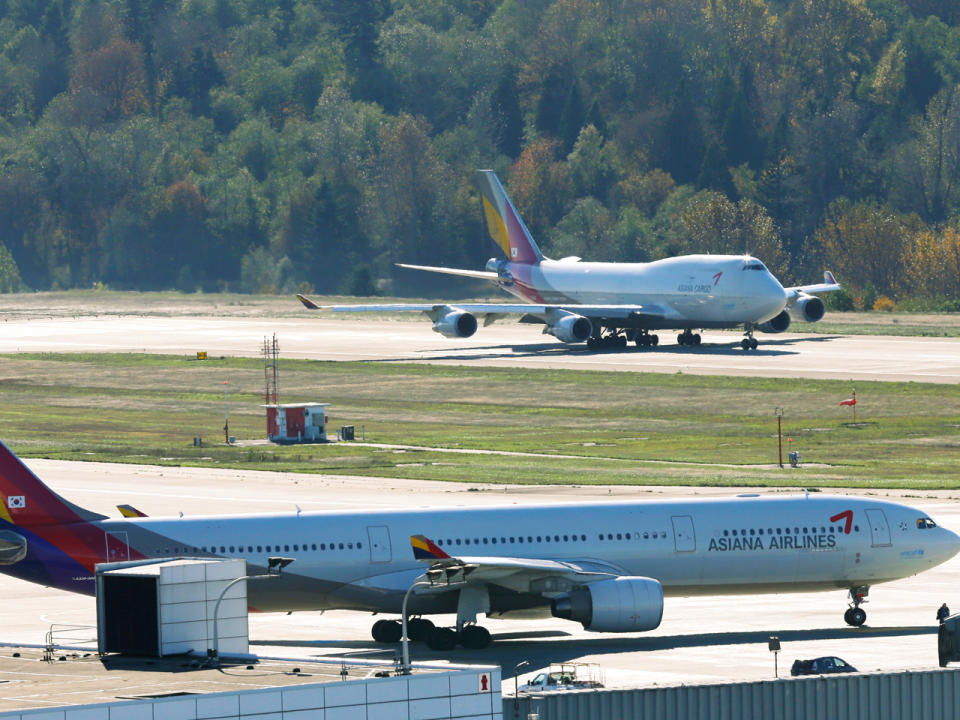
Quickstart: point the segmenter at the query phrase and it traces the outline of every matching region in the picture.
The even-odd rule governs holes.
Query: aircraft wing
[[[328,310],[334,312],[421,312],[429,314],[452,310],[459,310],[476,315],[492,315],[503,316],[508,315],[533,316],[542,321],[551,313],[559,311],[591,318],[603,318],[624,320],[645,318],[660,319],[665,315],[659,307],[649,307],[634,305],[587,305],[481,303],[362,304],[350,305],[321,305],[298,293],[297,297],[306,308],[312,310]]]
[[[616,577],[620,574],[615,568],[591,569],[578,563],[534,558],[512,558],[496,556],[473,556],[451,557],[426,537],[419,535],[410,537],[415,558],[430,565],[426,572],[417,580],[426,580],[430,585],[418,588],[417,592],[438,593],[461,589],[466,584],[494,584],[522,593],[564,592],[574,585],[580,585]]]
[[[811,294],[838,290],[842,287],[837,282],[831,272],[828,270],[824,272],[824,283],[810,285],[785,288],[786,291],[792,298],[801,293]]]

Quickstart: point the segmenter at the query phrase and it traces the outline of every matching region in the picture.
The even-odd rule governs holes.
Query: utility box
[[[326,408],[330,403],[299,403],[301,404],[265,405],[261,406],[266,409],[268,438],[273,442],[280,443],[327,442],[326,425]]]
[[[99,652],[161,657],[194,651],[202,653],[213,647],[215,607],[221,594],[230,582],[246,575],[246,560],[240,559],[179,558],[168,560],[147,560],[97,564],[96,569],[96,591]],[[217,617],[218,650],[221,655],[240,655],[248,653],[248,613],[246,583],[245,579],[230,587],[223,599]]]

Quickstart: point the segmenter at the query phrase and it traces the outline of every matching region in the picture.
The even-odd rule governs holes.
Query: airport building
[[[266,410],[268,438],[274,443],[327,442],[326,425],[326,409],[330,403],[292,403],[263,405]]]

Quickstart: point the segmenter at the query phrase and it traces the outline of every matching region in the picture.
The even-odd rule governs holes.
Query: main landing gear
[[[697,333],[693,333],[688,329],[677,336],[677,341],[680,346],[699,346],[701,343],[701,336]]]
[[[646,330],[639,330],[634,340],[637,347],[654,347],[658,345],[659,341],[659,337],[655,334],[651,334]]]
[[[860,627],[865,623],[867,616],[866,612],[859,606],[866,601],[866,597],[869,592],[869,586],[859,586],[849,589],[850,607],[844,612],[844,619],[847,624],[854,627]]]
[[[611,332],[606,335],[600,336],[592,336],[587,341],[587,347],[592,350],[599,349],[606,349],[625,348],[627,344],[627,340],[625,336],[615,332]]]
[[[455,628],[437,627],[427,618],[409,618],[407,625],[409,640],[416,642],[425,642],[430,649],[437,651],[450,651],[459,644],[468,649],[484,649],[491,644],[491,636],[488,630],[475,624],[464,624],[458,633]],[[372,628],[373,639],[379,643],[391,644],[400,642],[402,635],[402,626],[400,621],[383,619],[375,622]]]

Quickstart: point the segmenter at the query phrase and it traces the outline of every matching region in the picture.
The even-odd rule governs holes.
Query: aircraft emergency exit
[[[792,321],[817,322],[825,315],[825,303],[814,294],[841,288],[828,270],[821,284],[784,288],[759,259],[746,255],[685,255],[644,263],[583,262],[578,256],[552,260],[544,257],[493,170],[480,170],[478,182],[489,234],[506,259],[491,258],[484,271],[400,264],[404,268],[487,280],[524,301],[520,304],[483,303],[423,304],[319,305],[303,295],[297,296],[307,309],[375,313],[417,311],[425,313],[433,322],[433,330],[446,337],[465,338],[474,335],[481,317],[486,325],[509,315],[520,315],[520,322],[543,324],[543,331],[566,343],[586,342],[589,348],[625,347],[629,340],[646,347],[659,345],[659,336],[650,332],[659,329],[682,329],[676,340],[681,345],[700,345],[701,338],[695,329],[744,327],[745,336],[740,343],[744,350],[757,349],[756,330],[773,333],[786,332]]]
[[[911,576],[945,562],[960,550],[960,538],[915,508],[876,499],[815,494],[789,497],[750,495],[713,499],[353,512],[302,512],[281,514],[166,517],[126,516],[117,520],[79,508],[52,492],[0,442],[0,572],[32,582],[93,595],[96,563],[152,558],[209,557],[246,559],[249,574],[266,573],[269,557],[284,556],[295,560],[276,581],[248,585],[250,609],[273,611],[341,609],[398,614],[409,590],[409,634],[437,650],[486,647],[491,634],[477,622],[478,616],[499,617],[539,614],[580,622],[586,630],[601,632],[643,632],[659,626],[666,596],[708,595],[847,590],[851,601],[843,617],[849,625],[862,625],[867,617],[861,605],[872,585]],[[400,636],[400,621],[382,618],[373,625],[373,638],[380,642],[396,642]],[[424,615],[456,613],[453,627],[436,626]]]

